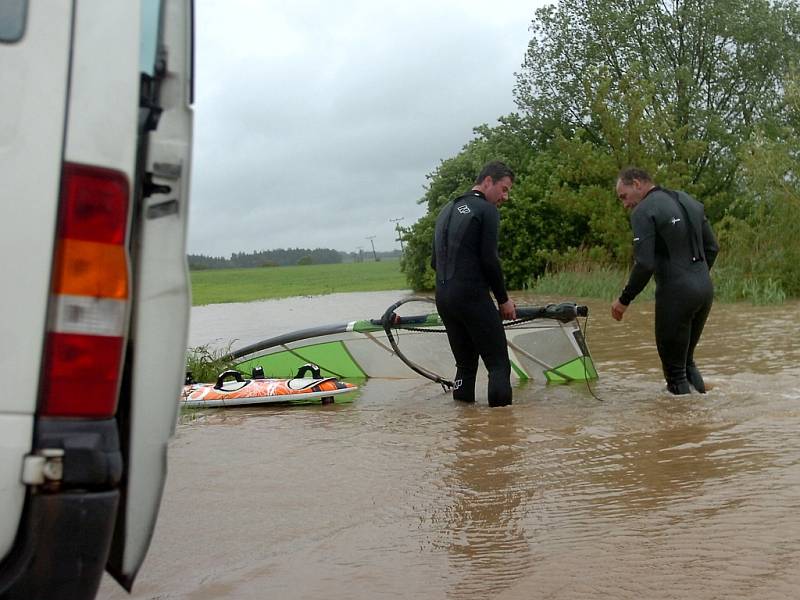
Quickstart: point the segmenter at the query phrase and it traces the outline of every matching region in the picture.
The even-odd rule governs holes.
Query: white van
[[[190,297],[185,255],[192,120],[192,0],[0,0],[0,282],[0,595],[1,599],[79,599],[95,597],[104,568],[129,590],[149,545],[166,476],[166,444],[173,433],[184,366]]]

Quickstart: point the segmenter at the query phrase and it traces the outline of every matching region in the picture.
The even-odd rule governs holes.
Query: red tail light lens
[[[51,290],[51,302],[41,392],[41,413],[50,416],[109,417],[115,413],[124,354],[125,326],[129,295],[129,260],[125,243],[128,226],[129,186],[124,174],[109,169],[66,163],[62,175],[62,193]]]
[[[103,417],[115,413],[122,353],[122,337],[54,333],[48,334],[45,357],[48,376],[43,383],[43,412],[48,415]]]
[[[128,205],[128,183],[124,175],[115,171],[70,163],[65,163],[63,174],[60,231],[62,239],[81,240],[101,242],[120,246],[124,244],[127,227]]]

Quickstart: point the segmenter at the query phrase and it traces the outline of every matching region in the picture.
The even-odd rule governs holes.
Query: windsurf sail
[[[245,372],[260,367],[272,377],[290,377],[302,364],[311,363],[318,365],[323,375],[343,379],[378,378],[407,378],[421,375],[445,385],[449,383],[448,376],[456,370],[442,321],[435,311],[422,314],[399,315],[398,311],[421,302],[432,303],[430,298],[408,297],[394,304],[379,318],[365,319],[304,329],[269,338],[233,351],[228,358],[234,362],[236,369]],[[517,307],[518,320],[504,322],[513,375],[517,379],[550,382],[584,381],[598,377],[577,318],[588,316],[588,308],[572,303]]]

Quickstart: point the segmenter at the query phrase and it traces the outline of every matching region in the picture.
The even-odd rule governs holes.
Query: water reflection
[[[677,504],[691,498],[714,480],[735,475],[743,466],[733,458],[747,446],[747,440],[735,435],[730,435],[731,426],[716,427],[707,423],[694,423],[648,431],[633,431],[601,437],[579,437],[576,441],[576,452],[584,466],[580,473],[586,486],[581,491],[595,512],[622,516],[664,508],[671,504]],[[752,455],[748,458],[751,464],[756,459]]]
[[[521,516],[530,496],[537,492],[527,485],[520,472],[524,470],[523,433],[512,408],[492,410],[482,406],[455,406],[456,411],[452,444],[445,450],[452,458],[446,465],[441,484],[444,507],[434,510],[431,519],[441,535],[440,545],[445,548],[450,559],[450,578],[453,583],[448,596],[454,598],[488,597],[488,592],[506,588],[522,575],[531,561],[528,541]]]

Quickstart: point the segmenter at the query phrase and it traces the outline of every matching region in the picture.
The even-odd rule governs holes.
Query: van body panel
[[[5,257],[0,270],[4,291],[0,296],[0,379],[3,383],[3,396],[0,405],[0,506],[4,508],[0,526],[0,559],[11,549],[22,512],[25,488],[21,481],[22,460],[32,447],[33,414],[36,408],[49,292],[63,143],[71,36],[72,2],[63,0],[32,4],[28,9],[23,38],[12,44],[0,43],[3,61],[0,71],[0,87],[3,91],[0,112],[0,202],[4,210],[0,223],[0,257]]]
[[[77,4],[71,78],[70,105],[68,115],[65,160],[119,170],[132,179],[135,163],[137,132],[140,11],[137,3],[117,0],[80,0]]]
[[[4,90],[0,115],[0,174],[3,217],[0,221],[0,256],[15,258],[1,262],[5,293],[0,294],[0,315],[14,315],[13,319],[4,318],[0,323],[0,378],[4,383],[4,399],[0,407],[3,413],[32,414],[35,410],[50,283],[50,276],[59,190],[70,48],[71,2],[55,1],[51,4],[58,9],[55,19],[48,3],[31,3],[24,40],[15,44],[0,44],[4,66],[0,69],[0,89]]]
[[[33,428],[33,417],[29,415],[17,415],[1,414],[0,419],[0,504],[3,508],[3,517],[0,521],[0,557],[5,556],[13,544],[25,499],[25,486],[21,484],[22,457],[30,450]]]

